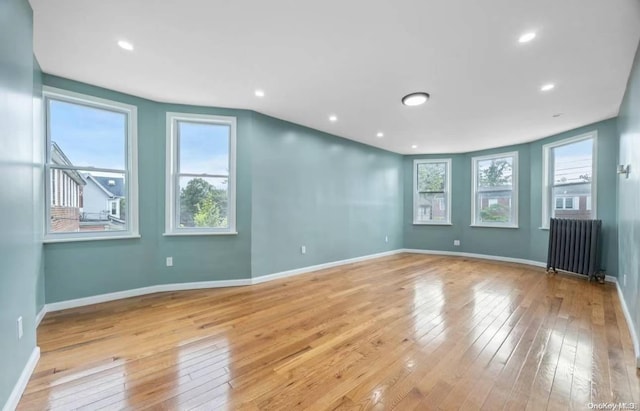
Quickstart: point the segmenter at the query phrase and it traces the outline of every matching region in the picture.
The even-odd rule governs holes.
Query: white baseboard
[[[546,263],[538,261],[517,258],[480,254],[460,252],[414,249],[404,249],[400,252],[420,254],[438,255],[462,257],[482,259],[514,263],[546,268]],[[616,277],[605,275],[605,281],[607,282],[616,283]],[[563,271],[565,274],[574,275],[581,277],[585,277],[583,275]]]
[[[620,284],[616,281],[616,286],[619,298],[625,318],[631,337],[634,348],[634,353],[636,360],[636,367],[640,369],[640,341],[633,321],[621,288],[620,289]]]
[[[4,411],[14,411],[17,407],[22,395],[37,364],[40,357],[40,349],[37,345],[33,350],[20,376],[6,402],[2,409]]]
[[[35,319],[35,323],[36,329],[40,324],[41,322],[47,312],[47,305],[45,304],[37,314]]]
[[[252,279],[252,284],[257,284],[278,279],[289,277],[320,270],[334,267],[368,260],[392,255],[402,253],[405,251],[401,249],[389,251],[342,260],[300,268],[262,276],[254,277]]]
[[[238,279],[236,280],[226,280],[185,283],[163,284],[140,288],[110,293],[70,300],[46,304],[44,309],[46,313],[95,304],[160,292],[190,290],[195,289],[218,288],[251,285],[251,279]]]

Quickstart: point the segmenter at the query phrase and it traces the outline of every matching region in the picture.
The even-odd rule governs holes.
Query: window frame
[[[413,162],[413,225],[452,225],[451,214],[452,203],[451,202],[451,194],[452,180],[451,176],[452,166],[452,158],[435,158],[433,159],[415,159]],[[440,163],[444,163],[446,172],[445,191],[447,205],[446,210],[446,221],[421,221],[417,219],[418,211],[418,201],[419,197],[418,188],[418,167],[422,164],[438,164]]]
[[[43,86],[43,94],[44,130],[46,145],[44,152],[45,198],[45,216],[44,243],[140,238],[139,229],[138,186],[137,121],[137,106],[57,88],[47,86]],[[66,232],[51,232],[50,228],[53,187],[49,176],[52,170],[63,170],[65,167],[54,167],[51,162],[51,151],[52,144],[50,132],[50,116],[49,103],[50,99],[87,107],[120,113],[125,115],[127,120],[125,139],[125,166],[124,175],[126,183],[126,211],[127,215],[126,230],[110,231]],[[84,167],[74,166],[68,169],[79,170],[113,172],[122,173],[123,170],[113,170],[100,167]]]
[[[580,142],[585,140],[592,139],[592,173],[591,202],[587,201],[586,209],[592,212],[592,219],[597,219],[597,163],[598,159],[597,150],[598,133],[596,129],[585,133],[543,145],[542,152],[542,213],[540,229],[549,229],[549,223],[550,219],[554,214],[555,209],[552,204],[553,198],[552,191],[554,186],[551,181],[552,177],[550,168],[553,163],[551,156],[552,150],[555,148]]]
[[[502,228],[519,229],[519,151],[512,151],[510,152],[503,152],[494,154],[479,156],[475,156],[471,158],[471,170],[472,176],[471,197],[471,227]],[[477,212],[477,196],[478,192],[477,188],[478,176],[477,167],[479,162],[482,161],[503,158],[512,156],[512,189],[511,206],[513,218],[511,222],[506,223],[492,222],[480,222],[476,220]]]
[[[165,215],[165,231],[164,236],[187,236],[210,235],[237,235],[236,216],[236,182],[237,178],[236,161],[237,129],[237,117],[203,114],[197,114],[178,112],[166,112],[166,176]],[[208,124],[225,125],[230,127],[229,144],[229,152],[228,195],[228,228],[196,227],[178,227],[179,175],[179,148],[178,121]],[[192,174],[196,176],[210,177],[206,172],[202,174]]]

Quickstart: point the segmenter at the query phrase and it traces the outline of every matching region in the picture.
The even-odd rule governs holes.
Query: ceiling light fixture
[[[264,91],[260,89],[256,89],[254,94],[255,94],[256,97],[260,97],[261,98],[265,96],[265,92]]]
[[[406,95],[402,99],[402,103],[407,106],[418,106],[423,104],[427,102],[430,97],[429,93],[423,92],[417,92]]]
[[[130,42],[123,40],[121,40],[117,42],[118,46],[125,50],[129,51],[133,51],[134,50],[134,46]]]
[[[565,113],[556,113],[552,115],[553,118],[557,118],[563,115]]]
[[[536,33],[534,32],[529,32],[520,36],[518,40],[520,44],[521,43],[527,43],[531,41],[536,37]]]
[[[552,83],[548,83],[550,84],[546,84],[541,87],[541,91],[549,91],[555,88],[555,85]]]
[[[376,137],[380,138],[384,137],[384,133],[380,132],[379,131],[376,135]]]
[[[414,145],[411,146],[412,149],[414,149],[418,148],[418,146],[414,144]]]
[[[336,122],[338,119],[336,115],[331,115],[330,114],[329,119],[331,122]]]

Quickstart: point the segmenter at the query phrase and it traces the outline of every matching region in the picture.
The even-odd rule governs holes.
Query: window
[[[138,237],[136,125],[137,107],[57,89],[44,87],[47,144],[46,157],[46,242],[125,237]]]
[[[166,235],[235,234],[235,167],[236,121],[235,117],[229,117],[172,113],[167,113],[167,191]]]
[[[595,208],[595,163],[596,131],[554,143],[548,144],[543,147],[544,178],[543,185],[543,228],[548,228],[550,218],[596,219]]]
[[[472,225],[479,226],[517,228],[518,224],[517,200],[518,196],[517,184],[518,180],[518,152],[472,158],[473,186]]]
[[[414,160],[414,224],[451,224],[451,214],[450,210],[451,198],[451,183],[450,179],[451,171],[451,159],[435,159],[433,160]]]

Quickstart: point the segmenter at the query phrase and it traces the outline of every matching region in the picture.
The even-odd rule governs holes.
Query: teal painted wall
[[[382,252],[402,248],[402,156],[256,113],[253,121],[252,204],[252,245],[251,256],[253,276],[260,276],[292,269]],[[306,254],[301,254],[300,245],[306,245]]]
[[[4,406],[36,344],[35,326],[37,281],[41,266],[40,255],[41,246],[38,223],[41,218],[35,217],[33,204],[42,203],[42,194],[33,183],[39,178],[40,163],[34,161],[33,117],[34,93],[34,70],[32,44],[32,12],[26,0],[0,1],[0,173],[6,186],[0,197],[0,225],[2,232],[0,239],[0,406]],[[17,338],[16,321],[19,316],[23,317],[24,334],[21,340]]]
[[[630,313],[636,329],[640,330],[640,306],[638,299],[640,292],[640,48],[639,46],[636,56],[618,118],[618,126],[620,142],[619,147],[619,164],[631,165],[631,173],[627,179],[622,176],[618,177],[618,215],[620,251],[619,256],[620,277],[619,281]],[[623,279],[626,274],[626,285]]]
[[[111,240],[45,244],[45,277],[46,299],[48,303],[143,287],[159,284],[246,278],[250,278],[251,268],[250,260],[251,222],[251,187],[250,142],[251,112],[246,111],[163,104],[45,74],[44,79],[45,85],[130,104],[138,107],[139,220],[141,239]],[[237,190],[237,226],[239,234],[234,236],[163,237],[165,221],[165,175],[166,111],[172,111],[237,116],[237,169],[238,175]],[[174,262],[174,267],[165,267],[165,258],[172,255]]]
[[[140,223],[141,239],[114,240],[45,244],[45,282],[47,302],[54,302],[160,284],[247,278],[399,248],[402,244],[401,180],[402,156],[248,111],[163,104],[45,74],[43,84],[138,106],[138,128]],[[163,237],[165,216],[165,114],[169,111],[236,116],[238,120],[237,137],[237,236]],[[167,256],[173,256],[174,266],[168,269],[164,263]],[[300,252],[300,244],[306,244],[308,251],[304,257]],[[385,243],[384,236],[389,235],[389,243]]]
[[[585,133],[594,130],[598,131],[597,190],[597,217],[603,220],[604,243],[603,252],[603,266],[609,275],[617,275],[617,234],[615,201],[617,189],[615,169],[618,147],[615,118],[529,143],[463,154],[405,156],[404,163],[404,248],[474,253],[525,259],[546,262],[548,231],[539,229],[542,224],[542,149],[545,144]],[[472,194],[471,159],[476,156],[517,150],[519,158],[519,229],[470,227]],[[413,160],[421,158],[452,158],[452,226],[412,225],[413,202],[412,195],[412,174]],[[455,239],[461,240],[461,247],[452,246]]]

